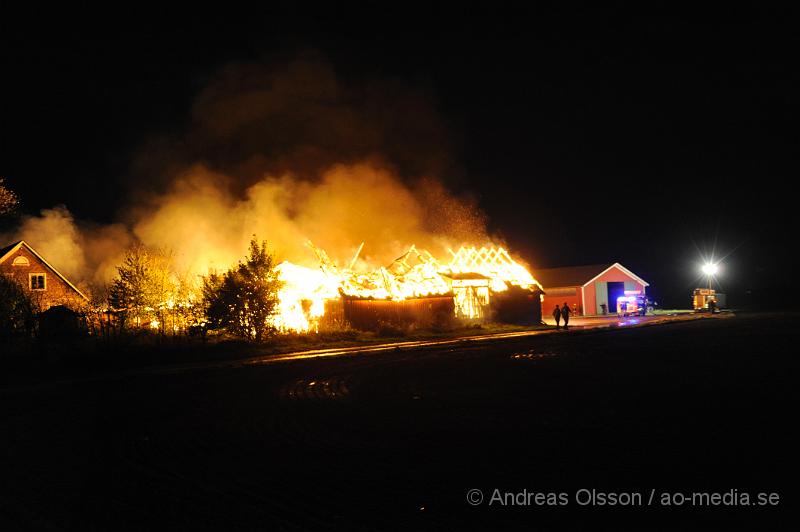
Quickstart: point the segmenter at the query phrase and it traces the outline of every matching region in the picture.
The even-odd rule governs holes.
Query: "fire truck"
[[[617,313],[619,317],[636,316],[636,315],[643,316],[654,311],[655,302],[650,299],[639,291],[629,291],[625,290],[624,295],[617,298]]]
[[[696,288],[693,293],[693,307],[696,312],[718,312],[720,308],[725,305],[725,295],[718,293],[713,289],[709,288]]]

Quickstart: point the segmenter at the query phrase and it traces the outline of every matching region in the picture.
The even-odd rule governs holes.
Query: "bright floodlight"
[[[702,270],[704,274],[708,276],[712,276],[716,274],[718,271],[718,266],[715,264],[709,263],[702,266]]]

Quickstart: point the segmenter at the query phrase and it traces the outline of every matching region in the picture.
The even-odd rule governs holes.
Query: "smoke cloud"
[[[82,283],[107,283],[112,277],[125,249],[136,242],[169,250],[182,271],[196,274],[227,268],[242,258],[253,235],[268,241],[278,258],[314,267],[318,259],[305,243],[309,240],[341,264],[347,264],[361,243],[366,243],[358,264],[362,269],[388,264],[414,244],[446,258],[446,248],[466,243],[483,244],[487,242],[484,219],[474,199],[449,192],[441,176],[456,175],[444,126],[428,94],[392,81],[344,83],[327,63],[312,55],[305,54],[286,63],[274,65],[239,64],[226,67],[197,95],[186,132],[150,140],[134,162],[128,187],[136,192],[117,223],[106,226],[76,221],[64,206],[45,210],[37,217],[25,218],[14,236],[27,240],[65,274]]]
[[[26,216],[22,218],[19,226],[12,234],[1,236],[4,242],[24,240],[33,246],[47,261],[70,279],[85,288],[106,283],[113,277],[126,249],[134,242],[133,234],[124,224],[115,224],[101,225],[88,222],[77,222],[65,206],[61,205],[50,209],[43,209],[38,216]]]
[[[23,218],[14,240],[24,240],[30,243],[35,242],[35,249],[58,268],[63,274],[73,278],[82,277],[87,265],[85,256],[81,244],[80,234],[72,216],[65,206],[58,206],[54,208],[41,211],[40,216]]]
[[[155,198],[151,205],[139,210],[132,232],[143,243],[174,250],[178,262],[189,271],[197,272],[209,267],[224,268],[240,259],[252,235],[267,239],[279,259],[309,265],[317,264],[316,256],[306,244],[309,240],[341,263],[348,261],[363,240],[365,247],[361,260],[366,268],[387,264],[407,250],[411,243],[439,254],[464,240],[481,243],[486,240],[481,217],[473,205],[450,196],[434,181],[420,181],[416,187],[409,187],[391,172],[372,163],[337,165],[322,173],[316,181],[302,180],[290,175],[265,177],[249,188],[241,198],[231,192],[231,178],[198,165],[190,169],[173,183],[169,191]]]
[[[194,99],[186,129],[171,135],[161,135],[150,140],[135,161],[132,178],[133,189],[141,190],[143,181],[168,189],[176,175],[198,163],[231,178],[235,192],[241,193],[267,175],[278,176],[289,174],[300,180],[316,180],[331,166],[355,164],[378,158],[391,165],[399,179],[433,176],[449,180],[458,175],[449,134],[430,91],[397,80],[375,79],[344,79],[324,58],[313,52],[305,52],[289,57],[276,57],[261,63],[232,63],[218,71]]]

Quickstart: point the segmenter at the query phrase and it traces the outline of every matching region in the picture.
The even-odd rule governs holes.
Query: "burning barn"
[[[449,281],[453,298],[456,318],[466,321],[479,322],[484,321],[491,316],[490,303],[490,278],[484,275],[475,272],[455,273],[446,272],[441,275]]]
[[[279,298],[280,302],[275,324],[279,329],[305,331],[345,324],[361,330],[377,330],[385,325],[404,327],[437,327],[455,323],[480,323],[493,320],[510,323],[531,324],[541,322],[541,286],[522,265],[513,260],[505,249],[498,247],[463,247],[452,253],[449,262],[440,261],[424,250],[419,250],[414,246],[390,265],[367,272],[356,272],[353,268],[364,244],[346,268],[339,268],[324,251],[310,246],[318,256],[320,267],[315,270],[285,262],[278,266],[284,284]]]

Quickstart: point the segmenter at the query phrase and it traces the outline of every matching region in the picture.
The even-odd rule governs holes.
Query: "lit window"
[[[46,274],[40,273],[42,274],[30,274],[29,278],[30,280],[30,290],[46,290]]]
[[[14,266],[29,266],[30,262],[28,258],[20,255],[20,256],[15,257],[12,264]]]

